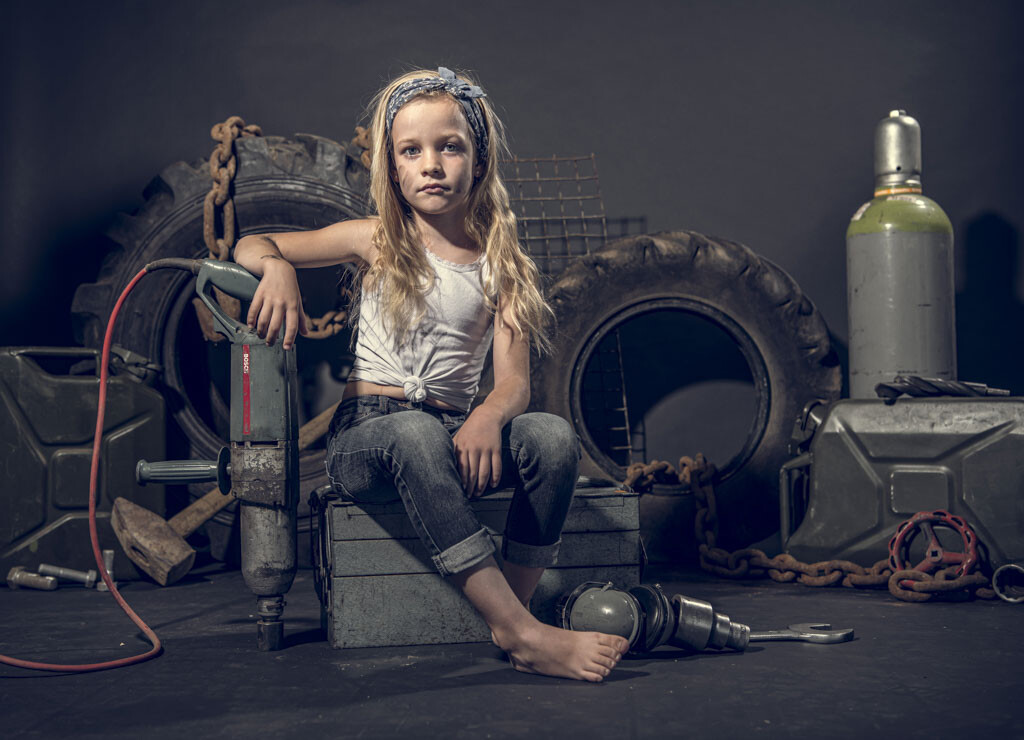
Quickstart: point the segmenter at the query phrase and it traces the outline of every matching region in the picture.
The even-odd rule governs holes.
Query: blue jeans
[[[340,403],[329,428],[326,467],[333,487],[340,495],[360,503],[386,503],[401,500],[415,528],[441,575],[450,575],[474,566],[495,552],[494,542],[473,512],[461,483],[452,437],[465,421],[467,414],[382,396],[355,396]],[[579,442],[571,426],[558,416],[545,413],[527,413],[516,417],[502,429],[502,473],[498,488],[515,487],[503,539],[502,556],[506,561],[528,567],[548,567],[556,562],[562,528],[574,493],[580,455]]]

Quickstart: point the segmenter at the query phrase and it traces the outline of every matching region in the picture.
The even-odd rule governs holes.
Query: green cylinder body
[[[847,231],[847,273],[849,326],[850,398],[876,398],[875,385],[892,381],[895,375],[915,375],[956,380],[953,233],[949,219],[936,202],[918,193],[880,195],[860,208],[851,221]]]

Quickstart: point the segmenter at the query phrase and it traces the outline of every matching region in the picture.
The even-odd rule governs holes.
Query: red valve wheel
[[[956,578],[970,573],[978,562],[977,537],[965,520],[944,510],[920,512],[901,524],[889,544],[889,564],[893,571],[906,570],[916,570],[928,573],[957,565]],[[959,536],[963,546],[962,551],[945,551],[935,531],[936,528],[953,529]],[[914,567],[909,564],[910,546],[920,533],[928,539],[924,559]]]

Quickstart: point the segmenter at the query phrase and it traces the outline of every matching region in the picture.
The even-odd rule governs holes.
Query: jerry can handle
[[[812,452],[805,452],[783,464],[780,469],[780,483],[779,488],[780,508],[780,540],[785,551],[787,541],[792,534],[791,530],[793,505],[792,497],[794,492],[793,480],[798,471],[811,465],[813,458]]]
[[[24,347],[4,348],[13,357],[24,358],[39,371],[48,375],[57,375],[39,363],[35,358],[67,358],[72,359],[77,358],[81,361],[69,367],[69,371],[75,375],[86,373],[73,372],[75,368],[82,364],[91,361],[96,366],[89,374],[99,377],[98,349],[85,347],[62,347],[37,346],[33,347]]]

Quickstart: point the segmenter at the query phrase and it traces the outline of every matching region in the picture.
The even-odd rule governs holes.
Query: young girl
[[[537,286],[537,269],[518,245],[515,220],[497,167],[504,144],[501,125],[481,89],[444,68],[411,72],[393,81],[374,100],[371,193],[378,217],[341,222],[316,231],[247,236],[238,242],[234,259],[262,279],[247,320],[270,343],[281,333],[286,350],[306,328],[295,269],[353,262],[358,267],[358,328],[354,364],[328,436],[327,469],[337,492],[359,502],[383,502],[400,498],[440,573],[452,579],[488,623],[494,639],[518,670],[601,682],[629,647],[625,638],[600,633],[567,631],[539,623],[526,608],[544,569],[554,563],[577,476],[578,441],[570,425],[556,415],[524,412],[529,400],[529,343],[542,346],[545,304]],[[496,564],[492,539],[469,507],[469,500],[499,485],[516,487],[504,532],[503,571]],[[493,344],[494,390],[470,413],[487,352]]]

